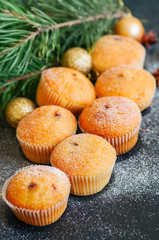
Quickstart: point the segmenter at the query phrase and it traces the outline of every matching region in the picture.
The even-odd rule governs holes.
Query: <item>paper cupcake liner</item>
[[[33,162],[41,164],[50,164],[50,155],[53,150],[55,146],[56,145],[48,146],[32,146],[31,144],[27,143],[26,143],[18,138],[18,140],[20,144],[24,154],[26,157],[28,159]]]
[[[43,97],[42,98],[42,102],[37,99],[37,103],[40,105],[57,105],[65,108],[69,110],[74,113],[79,112],[81,112],[85,106],[86,105],[83,105],[71,102],[67,99],[54,92],[50,89],[48,85],[44,80],[44,77],[43,80],[39,83],[41,84],[40,89],[42,89],[42,93],[41,93]],[[43,78],[43,75],[42,76]]]
[[[83,176],[70,176],[71,188],[71,194],[85,196],[94,194],[102,190],[108,183],[110,179],[114,165],[113,163],[113,165],[110,169],[105,171],[101,174],[94,176],[87,177]]]
[[[119,155],[123,154],[127,152],[133,148],[136,144],[138,139],[138,135],[140,126],[140,124],[135,130],[129,133],[128,133],[125,135],[119,137],[109,138],[105,138],[116,150],[116,154]]]
[[[62,201],[55,205],[51,207],[44,210],[31,210],[23,208],[20,208],[15,206],[8,201],[6,197],[6,193],[8,186],[11,181],[15,176],[18,172],[26,168],[28,168],[28,166],[19,170],[13,175],[8,179],[5,182],[2,189],[2,197],[4,201],[11,209],[14,213],[18,219],[30,225],[35,226],[43,226],[48,225],[54,222],[59,219],[64,212],[67,206],[68,198],[69,197],[64,198]]]
[[[129,133],[127,133],[124,135],[119,137],[109,138],[105,137],[106,140],[115,148],[117,156],[118,155],[120,155],[125,153],[132,149],[136,144],[138,139],[139,130],[140,126],[140,123],[139,125],[136,129]],[[87,132],[85,131],[81,128],[81,127],[79,123],[79,126],[82,132]]]
[[[43,164],[50,164],[50,155],[53,150],[58,143],[53,145],[47,146],[32,146],[31,144],[27,143],[26,143],[22,140],[18,138],[18,135],[17,138],[20,144],[24,154],[28,160],[29,160],[36,163]],[[74,135],[76,133],[77,129],[78,128],[76,128],[73,134],[71,135]],[[61,142],[63,140],[62,138]]]

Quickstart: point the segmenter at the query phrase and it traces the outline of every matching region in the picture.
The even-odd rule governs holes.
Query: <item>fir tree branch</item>
[[[97,20],[102,19],[106,19],[110,17],[113,18],[119,18],[126,15],[121,12],[119,12],[115,14],[108,13],[106,14],[102,14],[95,16],[91,16],[83,20],[77,20],[65,22],[58,24],[45,27],[42,29],[39,27],[37,31],[32,33],[25,38],[20,40],[21,41],[13,45],[19,45],[23,44],[23,42],[30,40],[32,40],[38,35],[44,32],[51,31],[49,30],[53,31],[55,29],[59,29],[65,27],[70,27],[74,25],[82,24],[88,22]],[[19,16],[20,15],[10,13],[9,11],[3,11],[6,13],[10,15],[18,17],[20,19],[27,20],[29,23],[29,20],[27,18]],[[3,54],[4,52],[0,53]],[[5,52],[6,54],[6,51]]]
[[[58,29],[65,27],[70,27],[74,25],[82,24],[84,23],[93,21],[101,19],[106,19],[110,17],[113,18],[119,18],[125,15],[127,15],[122,13],[123,12],[117,12],[119,13],[111,14],[113,13],[102,14],[95,16],[91,16],[85,19],[79,20],[81,19],[79,19],[72,21],[65,22],[58,24],[47,27],[45,27],[42,31],[41,29],[41,33],[45,31],[51,30]]]
[[[83,47],[88,49],[94,42],[97,39],[103,35],[111,31],[115,19],[125,14],[125,10],[121,0],[82,0],[53,0],[55,1],[49,0],[32,0],[25,2],[22,0],[1,0],[0,3],[0,84],[0,104],[3,109],[10,100],[20,95],[31,97],[31,94],[34,98],[39,76],[42,70],[54,65],[68,48],[75,46]],[[30,7],[26,9],[24,6]],[[33,90],[33,85],[35,89]]]
[[[22,16],[16,13],[10,12],[9,10],[6,10],[2,11],[2,13],[7,14],[14,17],[17,17],[18,19],[25,20],[29,23],[28,24],[32,25],[30,22],[29,18],[25,17]]]
[[[18,77],[8,80],[7,79],[7,83],[11,83],[16,81],[28,79],[31,77],[39,74],[43,72],[41,71],[46,70],[44,69],[42,70],[39,70],[28,74]]]
[[[38,30],[32,33],[25,38],[20,40],[19,42],[14,44],[14,46],[20,45],[24,43],[26,41],[33,40],[35,37],[44,32],[51,31],[49,30],[53,31],[54,29],[58,29],[66,27],[72,27],[73,25],[84,24],[84,23],[93,21],[101,19],[106,19],[110,17],[116,19],[114,18],[119,18],[122,16],[126,15],[127,14],[123,14],[121,11],[114,14],[109,13],[105,14],[101,14],[96,16],[91,16],[87,18],[82,20],[78,19],[79,20],[70,21],[54,25],[48,26],[47,26],[42,29],[39,27],[38,26]],[[25,17],[19,16],[21,15],[14,14],[6,10],[3,12],[6,13],[12,16],[16,16],[17,18],[25,20],[29,23],[29,19]],[[0,53],[0,55],[5,54],[7,54],[7,51],[11,50],[9,48],[4,52]],[[13,78],[12,80],[7,80],[7,82],[13,82]],[[24,78],[21,79],[26,79],[25,78],[25,76],[21,76]],[[20,81],[21,77],[18,77],[19,79]],[[18,79],[16,78],[15,78],[16,80]],[[12,45],[11,48],[13,47]],[[25,75],[28,76],[30,75]]]

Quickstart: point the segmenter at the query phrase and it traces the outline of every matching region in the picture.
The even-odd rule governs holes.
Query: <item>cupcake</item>
[[[36,109],[31,113],[30,113],[19,122],[17,129],[17,137],[26,158],[35,163],[48,164],[50,163],[49,158],[50,158],[50,154],[56,145],[64,139],[76,133],[77,123],[75,116],[68,110],[57,106],[49,106],[43,106]]]
[[[4,185],[2,193],[3,195],[3,199],[6,203],[11,209],[17,217],[20,220],[28,224],[35,226],[44,226],[52,223],[59,219],[64,212],[67,206],[67,203],[70,190],[70,185],[69,180],[65,173],[56,168],[51,167],[47,166],[35,166],[37,165],[24,168],[20,170],[14,175],[7,180]]]
[[[121,96],[126,97],[134,101],[139,107],[141,111],[149,107],[153,99],[156,87],[155,79],[154,78],[150,73],[143,69],[137,69],[130,67],[127,66],[123,67],[117,67],[108,69],[100,75],[98,79],[97,80],[95,87],[97,96],[99,97],[112,96]]]
[[[83,110],[79,118],[79,124],[80,128],[83,132],[87,132],[89,133],[98,135],[103,137],[116,149],[117,155],[123,154],[127,152],[134,147],[136,143],[138,138],[138,134],[141,121],[141,115],[140,110],[136,103],[129,99],[123,97],[114,96],[110,97],[105,97],[97,99]]]
[[[146,52],[144,48],[140,43],[133,39],[132,38],[124,37],[116,35],[106,35],[108,36],[104,36],[95,42],[95,47],[92,53],[92,60],[93,70],[98,74],[100,74],[109,68],[125,65],[132,66],[138,68],[143,68],[145,57]]]
[[[96,97],[95,90],[93,85],[88,78],[81,73],[75,70],[68,68],[62,67],[58,67],[56,68],[52,68],[43,71],[40,82],[38,87],[36,96],[36,100],[39,106],[44,105],[58,105],[65,108],[69,109],[69,110],[77,115],[79,113],[83,110],[85,106],[91,103]]]
[[[56,146],[51,155],[51,164],[56,167],[65,172],[69,177],[71,184],[71,193],[77,195],[90,195],[98,192],[102,190],[108,183],[110,179],[116,158],[116,153],[114,148],[104,139],[102,137],[91,134],[79,134],[70,137],[64,140]]]

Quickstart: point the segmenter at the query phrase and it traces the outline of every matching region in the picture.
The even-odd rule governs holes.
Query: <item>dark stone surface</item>
[[[63,216],[55,223],[49,226],[43,227],[33,227],[20,222],[14,215],[0,197],[0,239],[15,240],[24,239],[29,240],[36,239],[55,240],[59,239],[84,240],[89,239],[94,240],[113,239],[117,240],[119,239],[136,240],[141,239],[152,240],[159,239],[158,226],[159,214],[158,210],[159,196],[159,168],[158,164],[159,152],[159,90],[157,90],[154,100],[150,108],[149,108],[142,113],[143,117],[142,128],[148,130],[145,132],[140,132],[138,143],[132,151],[118,158],[109,184],[99,193],[93,196],[85,197],[80,197],[70,196],[67,209]],[[0,122],[0,189],[5,180],[10,176],[18,169],[31,164],[28,160],[25,159],[17,141],[15,135],[15,130],[8,126],[7,122]],[[145,25],[147,30],[154,29],[159,35],[159,30],[158,26],[159,16],[158,12],[159,4],[159,0],[127,0],[125,2],[132,11],[133,14],[139,18],[149,19],[149,23]],[[158,42],[147,55],[146,63],[145,67],[150,71],[154,71],[159,65],[159,44]]]

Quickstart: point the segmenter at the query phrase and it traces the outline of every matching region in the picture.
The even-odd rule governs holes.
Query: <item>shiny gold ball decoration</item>
[[[77,47],[75,47],[70,49],[65,52],[62,58],[62,66],[64,67],[68,67],[81,72],[86,75],[89,73],[92,67],[92,60],[91,56],[85,49]]]
[[[118,20],[118,21],[115,25],[115,26],[114,30],[115,34],[127,37],[129,37],[133,38],[138,41],[141,41],[143,37],[144,33],[145,32],[144,27],[140,20],[132,16],[127,16],[129,17],[124,17]]]
[[[13,127],[16,128],[20,120],[28,114],[28,113],[33,111],[35,107],[34,103],[30,100],[26,98],[22,97],[21,97],[13,99],[10,103],[9,102],[6,108],[6,119],[9,124]]]

